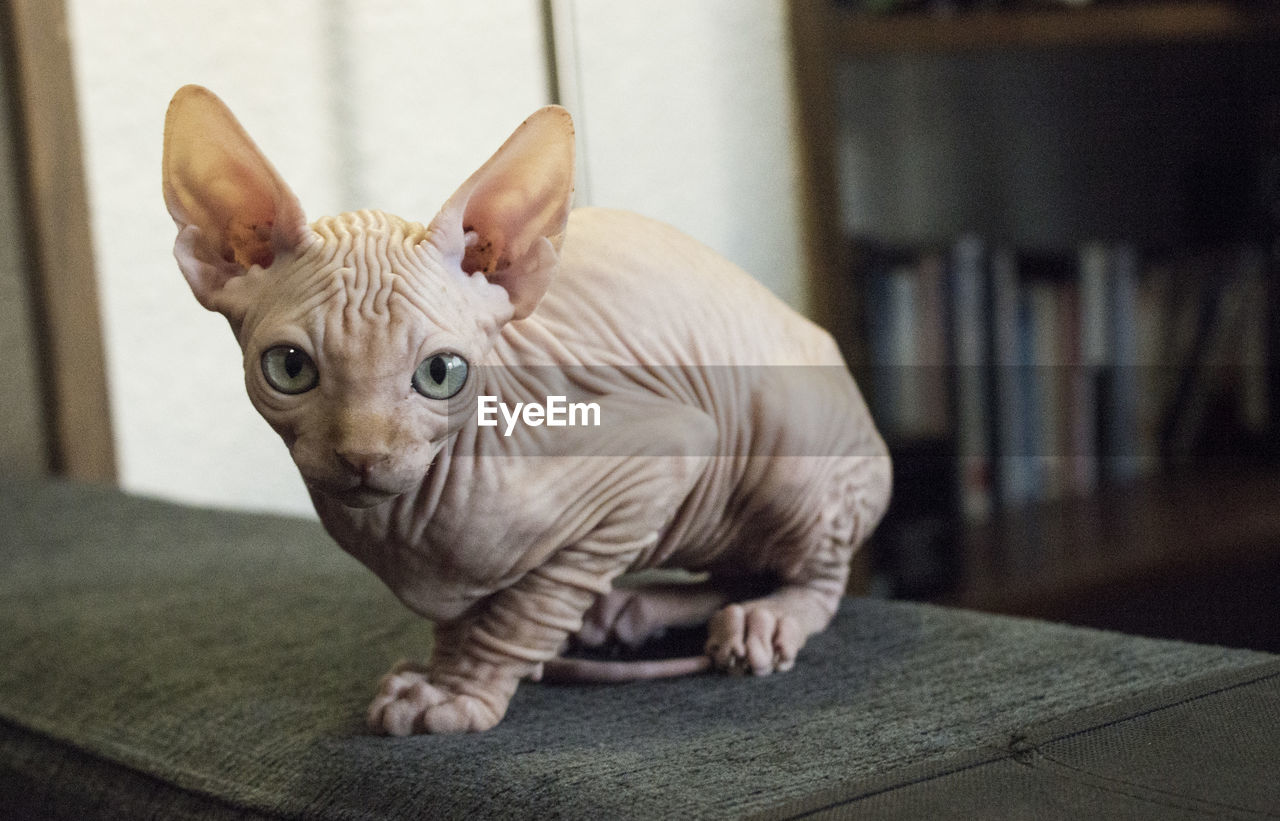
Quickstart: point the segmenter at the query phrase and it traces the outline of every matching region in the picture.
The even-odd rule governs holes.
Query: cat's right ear
[[[230,316],[242,314],[245,307],[228,294],[227,284],[256,265],[267,269],[279,254],[296,248],[306,234],[306,221],[298,200],[220,99],[203,87],[187,85],[175,93],[166,115],[163,154],[163,187],[165,203],[179,230],[174,254],[198,301],[205,307]]]

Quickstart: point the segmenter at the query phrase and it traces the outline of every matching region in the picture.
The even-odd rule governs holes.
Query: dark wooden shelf
[[[834,49],[844,57],[857,57],[906,53],[974,51],[1020,48],[1030,49],[1191,42],[1233,42],[1270,37],[1280,32],[1280,7],[1273,3],[1244,4],[1217,0],[1193,0],[1189,2],[1107,3],[1077,8],[965,12],[946,15],[907,14],[876,16],[840,11],[833,19],[837,27],[830,38]]]
[[[1105,491],[1090,498],[1043,505],[1002,516],[995,521],[969,530],[962,539],[961,578],[958,590],[945,598],[946,603],[989,611],[1051,617],[1064,615],[1079,601],[1135,585],[1150,585],[1233,570],[1280,568],[1280,475],[1265,470],[1242,475],[1216,473],[1157,480],[1131,488]]]

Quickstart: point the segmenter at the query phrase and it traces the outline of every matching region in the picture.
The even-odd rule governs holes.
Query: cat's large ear
[[[198,301],[208,309],[234,315],[245,308],[226,298],[226,284],[255,265],[268,268],[278,254],[296,247],[306,232],[306,221],[297,199],[221,100],[205,88],[189,85],[175,93],[166,116],[163,153],[163,185],[165,204],[179,229],[174,254]]]
[[[574,127],[568,111],[558,106],[547,106],[531,115],[487,162],[458,189],[432,223],[433,239],[447,254],[460,257],[463,270],[469,274],[480,272],[490,281],[505,287],[513,307],[515,320],[529,315],[540,301],[558,263],[573,192],[574,160]]]

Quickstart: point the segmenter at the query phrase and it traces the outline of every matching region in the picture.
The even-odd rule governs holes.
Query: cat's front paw
[[[490,729],[501,720],[503,712],[477,696],[458,693],[431,683],[423,668],[402,663],[381,679],[377,693],[369,708],[367,718],[369,727],[375,732],[396,736],[406,736],[417,733],[448,733],[477,732]]]

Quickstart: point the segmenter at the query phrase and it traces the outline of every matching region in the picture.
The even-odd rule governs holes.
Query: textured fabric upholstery
[[[763,679],[712,676],[608,686],[523,685],[500,727],[481,735],[388,739],[366,733],[362,715],[376,678],[398,658],[427,655],[431,630],[333,545],[315,522],[187,508],[86,485],[39,481],[0,486],[0,816],[71,818],[404,818],[809,817],[813,815],[1075,817],[1121,814],[1171,818],[1217,812],[1252,817],[1280,811],[1274,764],[1280,757],[1280,660],[1265,654],[1144,639],[906,603],[849,599],[831,629],[811,642],[794,671]]]

